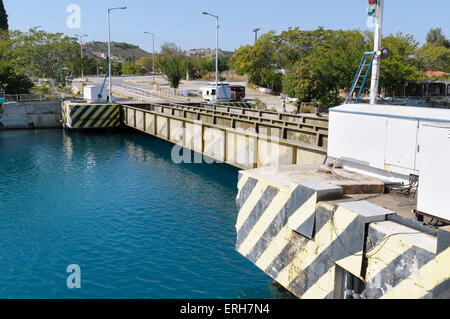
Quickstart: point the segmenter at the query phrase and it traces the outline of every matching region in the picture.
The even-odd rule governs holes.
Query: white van
[[[231,99],[231,90],[228,83],[218,83],[218,93],[216,96],[216,87],[215,82],[214,82],[200,88],[201,94],[202,92],[202,97],[205,102],[229,102]]]

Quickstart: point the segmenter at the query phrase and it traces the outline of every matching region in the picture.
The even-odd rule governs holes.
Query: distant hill
[[[184,52],[187,56],[192,57],[199,57],[197,58],[206,57],[211,57],[215,56],[215,49],[190,49],[192,50],[184,51]],[[219,50],[219,56],[223,56],[229,58],[233,55],[233,51],[224,51],[220,49]]]
[[[127,62],[132,62],[134,57],[135,61],[142,57],[147,56],[151,56],[151,53],[145,51],[139,48],[139,46],[126,43],[122,42],[111,42],[111,55],[112,61]],[[86,56],[94,58],[98,60],[102,59],[106,59],[108,51],[108,42],[103,42],[94,41],[92,42],[88,42],[83,45],[84,52]]]
[[[144,56],[151,56],[151,53],[141,49],[139,46],[122,42],[112,42],[111,49],[113,61],[126,62],[132,62],[134,57],[135,61]],[[83,51],[86,56],[94,58],[98,60],[105,59],[108,51],[107,42],[92,41],[94,42],[88,42],[83,45]],[[215,49],[193,49],[184,51],[185,55],[193,58],[210,57],[215,56]],[[233,55],[233,51],[223,51],[219,49],[219,55],[224,56],[229,58]]]

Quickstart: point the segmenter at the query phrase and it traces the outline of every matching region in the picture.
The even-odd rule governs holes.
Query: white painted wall
[[[328,155],[333,158],[342,158],[363,165],[388,172],[409,176],[409,174],[419,174],[419,169],[417,164],[419,127],[423,123],[450,123],[450,110],[402,106],[357,104],[349,104],[330,109],[329,126]]]
[[[418,157],[418,163],[420,171],[420,177],[418,195],[418,210],[427,214],[450,220],[450,188],[449,184],[450,178],[450,170],[448,166],[450,162],[450,125],[422,124],[420,128],[419,141],[420,149]]]

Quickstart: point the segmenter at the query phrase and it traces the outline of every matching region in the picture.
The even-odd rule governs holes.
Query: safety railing
[[[18,102],[37,101],[43,101],[44,99],[43,95],[39,94],[5,94],[5,98],[6,102]]]

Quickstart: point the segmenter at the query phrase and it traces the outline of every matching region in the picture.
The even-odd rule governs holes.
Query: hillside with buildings
[[[112,42],[111,49],[112,60],[120,62],[130,62],[135,61],[142,57],[151,56],[151,53],[145,51],[140,48],[136,45],[120,42]],[[108,50],[108,46],[107,42],[92,41],[94,42],[88,42],[83,45],[83,49],[86,56],[94,58],[98,60],[102,59],[106,59],[107,54]]]

